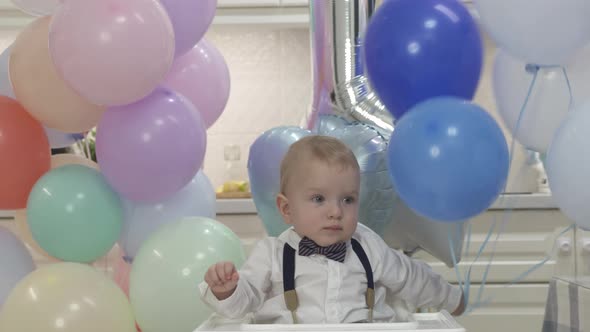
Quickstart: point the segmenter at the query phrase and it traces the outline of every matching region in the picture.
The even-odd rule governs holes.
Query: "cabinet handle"
[[[581,242],[582,252],[583,255],[590,255],[590,238],[583,238]]]
[[[559,251],[560,254],[563,255],[570,255],[572,250],[572,244],[570,239],[568,238],[560,238],[558,239],[557,240],[557,244]]]

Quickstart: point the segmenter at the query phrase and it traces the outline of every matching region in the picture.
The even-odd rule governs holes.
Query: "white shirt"
[[[348,240],[345,261],[342,263],[331,260],[322,255],[303,256],[295,255],[295,286],[300,305],[296,312],[299,323],[347,323],[365,321],[368,317],[368,310],[365,300],[367,285],[366,272]],[[392,297],[403,300],[413,307],[430,306],[453,312],[460,303],[461,292],[459,288],[448,283],[430,269],[428,265],[411,259],[388,246],[381,237],[365,226],[360,224],[352,237],[359,241],[367,255],[373,272],[375,287],[374,321],[387,322],[396,320],[395,313],[390,303],[394,303]],[[277,238],[269,237],[259,242],[240,270],[237,288],[229,298],[219,301],[209,290],[208,285],[204,282],[199,285],[202,300],[220,314],[229,318],[241,318],[252,311],[256,323],[292,323],[291,312],[287,309],[283,295],[283,280],[282,269],[284,244],[287,243],[297,251],[301,237],[291,228],[284,232]]]

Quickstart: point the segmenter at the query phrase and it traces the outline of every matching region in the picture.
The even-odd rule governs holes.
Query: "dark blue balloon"
[[[418,214],[437,221],[450,222],[462,221],[483,212],[494,202],[502,191],[507,179],[509,167],[509,155],[506,140],[496,121],[483,109],[464,100],[450,97],[432,99],[417,105],[399,120],[393,134],[388,148],[389,168],[394,186],[405,203]]]
[[[384,2],[371,19],[365,36],[363,53],[368,79],[378,95],[393,116],[398,119],[413,106],[430,98],[441,96],[454,96],[469,100],[473,98],[479,81],[483,59],[481,37],[476,24],[467,9],[458,0],[390,0]]]

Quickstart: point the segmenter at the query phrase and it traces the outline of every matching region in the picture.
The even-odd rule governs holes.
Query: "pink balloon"
[[[214,18],[217,4],[217,0],[159,0],[167,11],[174,29],[176,47],[175,54],[177,56],[184,54],[194,47],[203,36],[208,29]]]
[[[49,48],[54,63],[59,74],[74,90],[94,104],[111,106],[132,103],[150,94],[165,76],[171,65],[174,57],[174,32],[166,11],[158,0],[76,0],[65,2],[52,19],[49,36]]]
[[[203,163],[206,147],[206,132],[200,116],[191,103],[186,98],[167,89],[158,88],[149,96],[134,104],[112,108],[106,111],[97,128],[96,149],[98,164],[108,183],[122,196],[132,201],[152,203],[164,200],[180,190],[193,179]]]
[[[226,105],[229,98],[230,88],[230,76],[228,67],[222,55],[214,45],[203,38],[193,49],[186,54],[176,59],[168,75],[164,80],[163,84],[180,93],[186,97],[194,104],[201,115],[207,128],[209,128],[219,117],[222,113]]]

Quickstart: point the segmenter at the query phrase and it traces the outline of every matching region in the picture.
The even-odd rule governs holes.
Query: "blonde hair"
[[[313,160],[324,162],[330,165],[338,165],[344,168],[351,167],[360,172],[360,168],[356,158],[352,151],[343,143],[338,139],[327,136],[314,135],[307,136],[292,144],[281,163],[280,174],[280,192],[284,194],[286,190],[288,181],[292,174],[294,169],[301,163]]]

